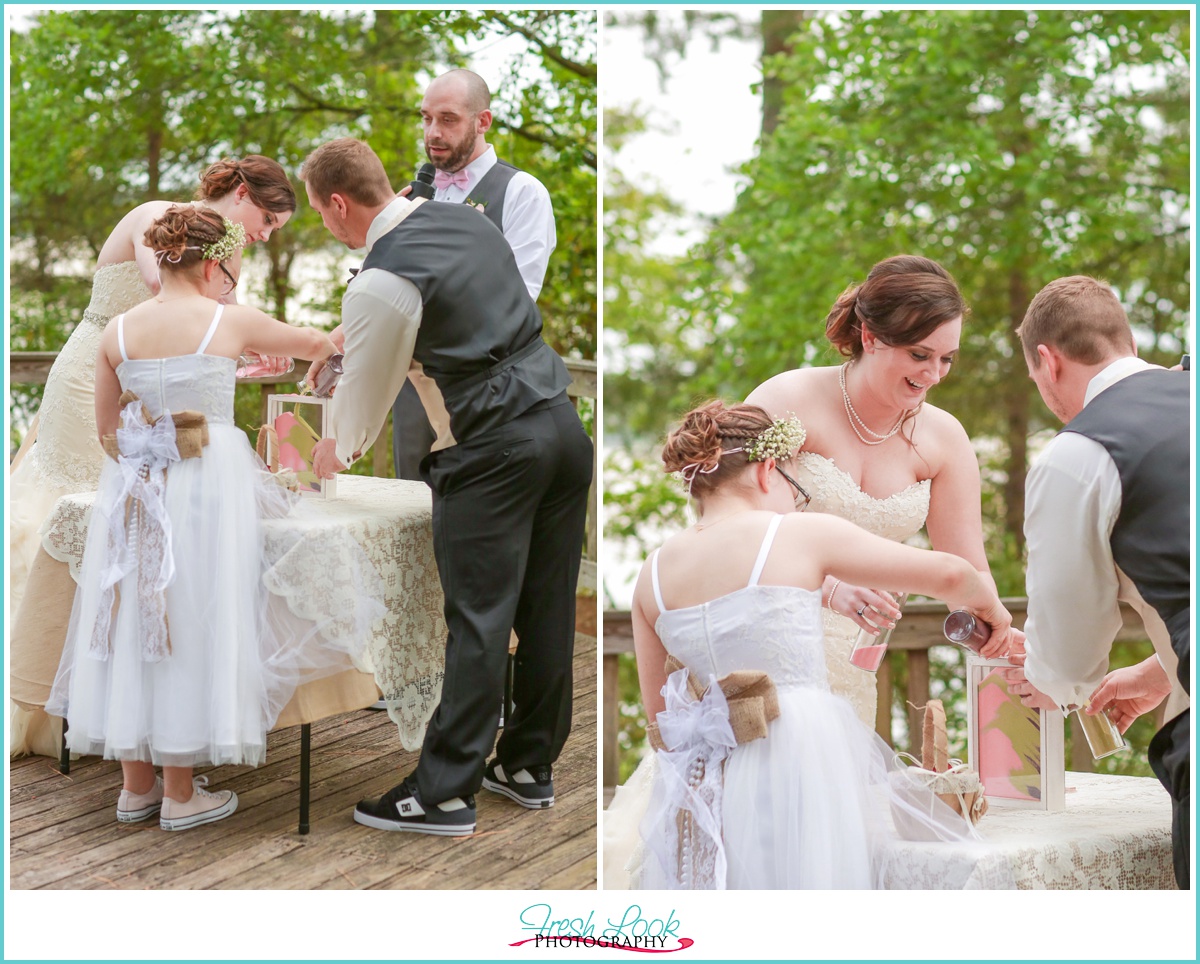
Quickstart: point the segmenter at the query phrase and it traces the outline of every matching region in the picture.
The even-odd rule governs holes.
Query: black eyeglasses
[[[794,501],[796,509],[800,511],[806,510],[811,501],[811,496],[804,487],[787,473],[777,464],[776,467],[779,472],[792,487],[796,492]]]
[[[228,294],[235,290],[237,286],[237,281],[223,263],[218,262],[218,266],[228,281],[228,286],[224,293]]]

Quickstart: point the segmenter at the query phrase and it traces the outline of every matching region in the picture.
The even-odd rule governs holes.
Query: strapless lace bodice
[[[112,318],[128,310],[153,296],[142,280],[136,261],[128,261],[99,267],[94,275],[90,302],[83,315],[82,321],[103,329]]]
[[[797,458],[797,471],[800,481],[813,496],[808,510],[832,514],[847,520],[874,534],[895,541],[904,541],[919,531],[924,524],[930,505],[930,480],[919,481],[886,498],[877,499],[865,493],[852,477],[828,458],[813,452],[801,452]]]
[[[930,503],[930,480],[919,481],[881,500],[866,494],[850,475],[825,456],[812,452],[801,452],[797,459],[797,478],[813,496],[808,511],[824,512],[841,517],[876,535],[901,543],[917,533],[924,526]],[[847,699],[865,724],[874,728],[876,712],[877,676],[850,664],[849,656],[859,628],[853,621],[829,609],[822,610],[829,684],[832,692]]]
[[[236,361],[230,358],[210,355],[194,354],[160,359],[132,359],[122,362],[116,370],[123,389],[135,392],[153,417],[158,417],[165,411],[195,410],[202,413],[210,424],[234,425],[233,415]]]
[[[710,673],[718,678],[737,670],[758,670],[768,673],[777,686],[804,685],[828,689],[822,638],[820,592],[792,587],[753,585],[697,606],[661,612],[656,624],[657,632],[667,651],[707,683]]]

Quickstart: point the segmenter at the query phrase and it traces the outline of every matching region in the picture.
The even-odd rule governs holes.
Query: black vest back
[[[426,202],[413,211],[397,226],[374,243],[362,269],[381,268],[411,281],[421,292],[423,311],[413,355],[444,397],[454,439],[463,442],[520,415],[539,402],[560,395],[571,381],[564,362],[541,338],[541,315],[529,296],[511,249],[499,230],[477,210],[465,205]]]
[[[1130,578],[1142,596],[1163,618],[1179,661],[1179,678],[1189,692],[1190,648],[1190,447],[1191,374],[1153,369],[1129,375],[1102,391],[1062,431],[1079,433],[1101,444],[1112,458],[1120,478],[1122,494],[1120,511],[1110,537],[1115,564]]]
[[[496,163],[489,169],[471,191],[467,200],[476,204],[481,203],[485,205],[483,213],[503,232],[502,220],[507,186],[519,169],[505,161],[497,159]]]

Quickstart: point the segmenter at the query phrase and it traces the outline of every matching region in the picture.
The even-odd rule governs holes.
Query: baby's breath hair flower
[[[218,261],[225,261],[246,246],[246,233],[243,225],[232,222],[227,218],[223,218],[226,233],[219,241],[205,246],[200,250],[204,260],[214,259]]]
[[[785,417],[774,420],[771,426],[756,437],[747,440],[741,448],[749,462],[760,462],[773,458],[778,461],[791,458],[804,444],[807,434],[800,421],[793,413],[788,413]]]

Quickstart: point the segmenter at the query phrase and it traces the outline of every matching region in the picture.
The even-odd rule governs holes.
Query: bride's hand
[[[892,593],[857,586],[836,580],[827,580],[825,599],[828,608],[848,618],[860,627],[866,629],[874,635],[893,627],[900,616],[900,610]]]

